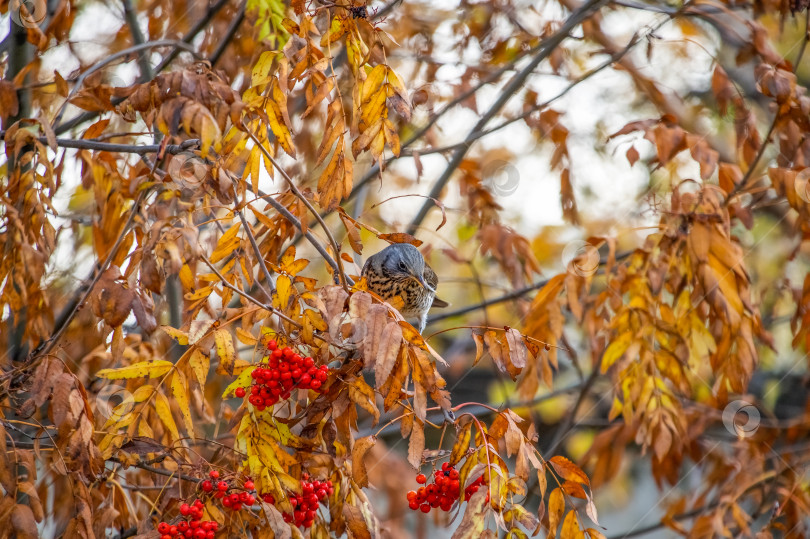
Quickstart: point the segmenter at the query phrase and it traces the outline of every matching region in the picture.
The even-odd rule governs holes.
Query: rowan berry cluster
[[[251,372],[253,381],[249,390],[248,401],[260,411],[279,402],[289,398],[293,389],[311,389],[317,392],[321,390],[321,386],[328,379],[329,369],[325,366],[316,366],[312,357],[303,357],[289,347],[279,348],[275,339],[268,342],[269,353],[265,362]],[[239,387],[235,391],[235,395],[241,399],[248,394],[248,389]]]
[[[411,510],[420,510],[424,513],[428,513],[433,508],[439,508],[444,511],[449,511],[460,496],[461,487],[458,470],[446,462],[442,464],[441,469],[434,472],[434,478],[432,483],[427,485],[427,477],[421,473],[416,476],[416,482],[424,486],[417,490],[407,492],[407,498]],[[477,492],[484,479],[483,475],[464,489],[464,501],[469,500],[473,493]]]
[[[316,515],[319,504],[324,502],[328,496],[332,494],[334,490],[332,481],[309,480],[309,474],[303,473],[301,481],[301,494],[289,493],[288,498],[293,508],[293,513],[282,513],[284,521],[306,529],[312,526]],[[266,503],[275,504],[275,499],[271,494],[267,493],[261,496]]]
[[[226,481],[218,481],[220,475],[217,470],[212,470],[209,474],[210,480],[201,481],[201,489],[207,493],[213,493],[213,497],[222,500],[222,505],[234,511],[239,511],[244,506],[252,506],[255,502],[255,496],[249,492],[254,490],[254,483],[250,480],[245,481],[243,486],[244,490],[240,492],[234,492],[228,493],[231,487]]]
[[[179,539],[183,538],[200,539],[214,539],[218,528],[218,523],[214,521],[202,521],[203,509],[203,503],[198,499],[191,504],[183,503],[180,507],[180,514],[188,519],[182,520],[173,525],[166,522],[159,522],[157,529],[161,535],[159,539]]]

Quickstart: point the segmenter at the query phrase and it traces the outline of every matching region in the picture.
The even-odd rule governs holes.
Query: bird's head
[[[389,246],[383,251],[384,256],[382,264],[384,271],[388,274],[400,279],[407,279],[411,278],[416,280],[426,289],[434,293],[436,290],[424,281],[425,260],[417,248],[410,244],[402,243],[397,243]]]

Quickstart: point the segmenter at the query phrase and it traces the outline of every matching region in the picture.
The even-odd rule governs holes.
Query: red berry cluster
[[[279,348],[275,339],[268,342],[269,353],[267,357],[267,363],[258,367],[250,373],[253,380],[250,390],[249,402],[261,411],[281,400],[289,399],[292,390],[296,388],[319,391],[323,383],[327,380],[329,371],[325,365],[317,367],[312,357],[302,357],[289,347]],[[245,388],[237,388],[234,394],[241,399],[248,393]]]
[[[216,470],[212,470],[209,474],[211,480],[206,480],[201,483],[201,488],[204,492],[209,493],[213,492],[213,497],[222,500],[222,505],[234,511],[239,511],[244,506],[252,506],[255,502],[255,497],[250,493],[254,488],[254,483],[250,480],[245,481],[243,487],[245,490],[241,492],[233,492],[229,494],[230,486],[226,481],[217,481],[221,474]]]
[[[301,488],[302,494],[298,495],[291,493],[288,497],[293,507],[293,513],[283,513],[283,518],[285,522],[292,523],[299,527],[308,528],[312,526],[316,515],[319,504],[323,502],[327,497],[333,493],[333,486],[332,481],[318,481],[320,480],[309,481],[309,474],[303,473],[301,481]],[[275,500],[271,494],[263,494],[264,501],[271,504],[275,503]]]
[[[182,520],[175,524],[170,524],[166,522],[159,522],[157,529],[161,535],[160,539],[179,539],[183,538],[202,539],[214,539],[218,528],[218,523],[214,521],[202,521],[203,509],[203,503],[198,499],[191,504],[183,503],[180,507],[180,514],[189,520]]]
[[[434,482],[415,491],[408,491],[407,498],[411,510],[420,510],[424,513],[428,513],[431,508],[440,508],[444,511],[449,511],[460,496],[460,483],[458,470],[446,462],[442,464],[441,469],[434,472]],[[469,500],[473,493],[477,492],[484,479],[483,475],[465,489],[465,501]],[[421,473],[416,476],[416,482],[424,486],[427,482],[427,477]]]

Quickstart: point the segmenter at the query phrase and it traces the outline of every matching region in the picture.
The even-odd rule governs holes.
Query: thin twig
[[[246,11],[246,5],[247,1],[243,0],[239,9],[239,10],[226,31],[224,36],[214,53],[209,58],[209,62],[212,67],[216,65],[221,56],[229,45],[239,27],[244,20]]]
[[[302,325],[283,313],[271,306],[260,301],[249,294],[231,284],[216,268],[203,253],[200,258],[204,261],[220,280],[222,285],[243,297],[257,306],[275,315],[299,329],[303,329]],[[329,344],[327,339],[314,332],[313,337]]]
[[[74,303],[67,315],[48,340],[40,344],[32,353],[29,357],[29,362],[37,358],[48,354],[59,340],[77,313],[79,309],[86,301],[104,272],[107,268],[116,254],[121,244],[128,233],[141,204],[146,196],[146,191],[142,191],[134,203],[129,216],[122,230],[107,256],[103,264],[99,266],[91,281],[87,287],[80,300]]]
[[[336,262],[314,235],[309,232],[309,230],[304,231],[303,226],[298,218],[297,218],[285,207],[274,198],[260,190],[258,194],[266,202],[282,215],[287,221],[294,225],[318,252],[330,266],[335,274],[339,273],[339,268]],[[353,284],[350,278],[350,284]]]
[[[213,18],[230,0],[219,0],[217,3],[209,7],[205,16],[198,21],[181,40],[183,43],[190,44],[199,33],[210,23]],[[161,61],[155,69],[155,73],[159,73],[175,59],[179,53],[179,49],[175,48]]]
[[[334,251],[336,260],[339,270],[338,274],[342,288],[349,294],[348,283],[350,279],[345,273],[340,255],[340,247],[330,230],[318,212],[301,192],[290,177],[247,126],[242,123],[243,129],[258,147],[264,155],[274,166],[285,179],[290,189],[304,204],[317,220],[330,242]]]
[[[433,198],[438,198],[451,177],[463,160],[472,141],[470,137],[483,130],[486,125],[503,107],[512,96],[522,88],[525,81],[539,64],[549,56],[569,34],[572,30],[610,0],[590,0],[569,17],[558,31],[544,41],[538,53],[532,58],[531,62],[513,77],[500,92],[500,96],[493,104],[481,117],[465,140],[466,144],[462,145],[455,151],[442,175],[435,183],[429,194]],[[406,229],[408,233],[414,234],[433,206],[432,202],[428,201],[422,207]]]
[[[727,196],[724,203],[728,204],[733,197],[746,187],[765,152],[765,151],[770,143],[771,136],[780,118],[779,110],[777,110],[759,150],[742,179],[731,191]]]
[[[428,319],[428,325],[450,318],[462,315],[496,304],[516,299],[528,293],[541,288],[548,284],[549,280],[545,279],[537,282],[504,295],[471,305],[459,308],[459,309],[433,316]],[[628,251],[615,256],[616,261],[622,260],[630,256],[633,251]],[[600,259],[600,265],[604,265],[606,261]],[[595,275],[603,274],[601,268]]]
[[[254,235],[241,209],[237,209],[236,212],[239,217],[245,231],[248,236],[250,242],[258,263],[266,279],[269,291],[263,290],[267,296],[268,300],[272,300],[271,294],[274,290],[272,277],[266,265],[266,263],[257,243]],[[236,207],[241,207],[241,204],[237,201]]]
[[[553,454],[557,449],[560,444],[571,429],[574,423],[578,411],[600,374],[601,368],[601,356],[587,380],[581,386],[581,390],[574,406],[570,409],[563,422],[556,430],[552,441],[548,448],[543,452],[546,454]]]

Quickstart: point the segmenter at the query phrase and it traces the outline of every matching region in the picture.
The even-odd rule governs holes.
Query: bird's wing
[[[436,274],[429,265],[425,264],[423,276],[425,282],[429,285],[435,290],[438,284],[438,278]]]
[[[367,274],[370,268],[371,262],[372,257],[374,256],[367,258],[361,271],[361,276],[363,277],[367,276]]]
[[[429,265],[425,264],[425,269],[423,275],[423,277],[428,285],[429,285],[435,290],[438,284],[438,278],[436,274]],[[435,296],[432,303],[432,307],[442,308],[443,307],[447,307],[449,303]]]

